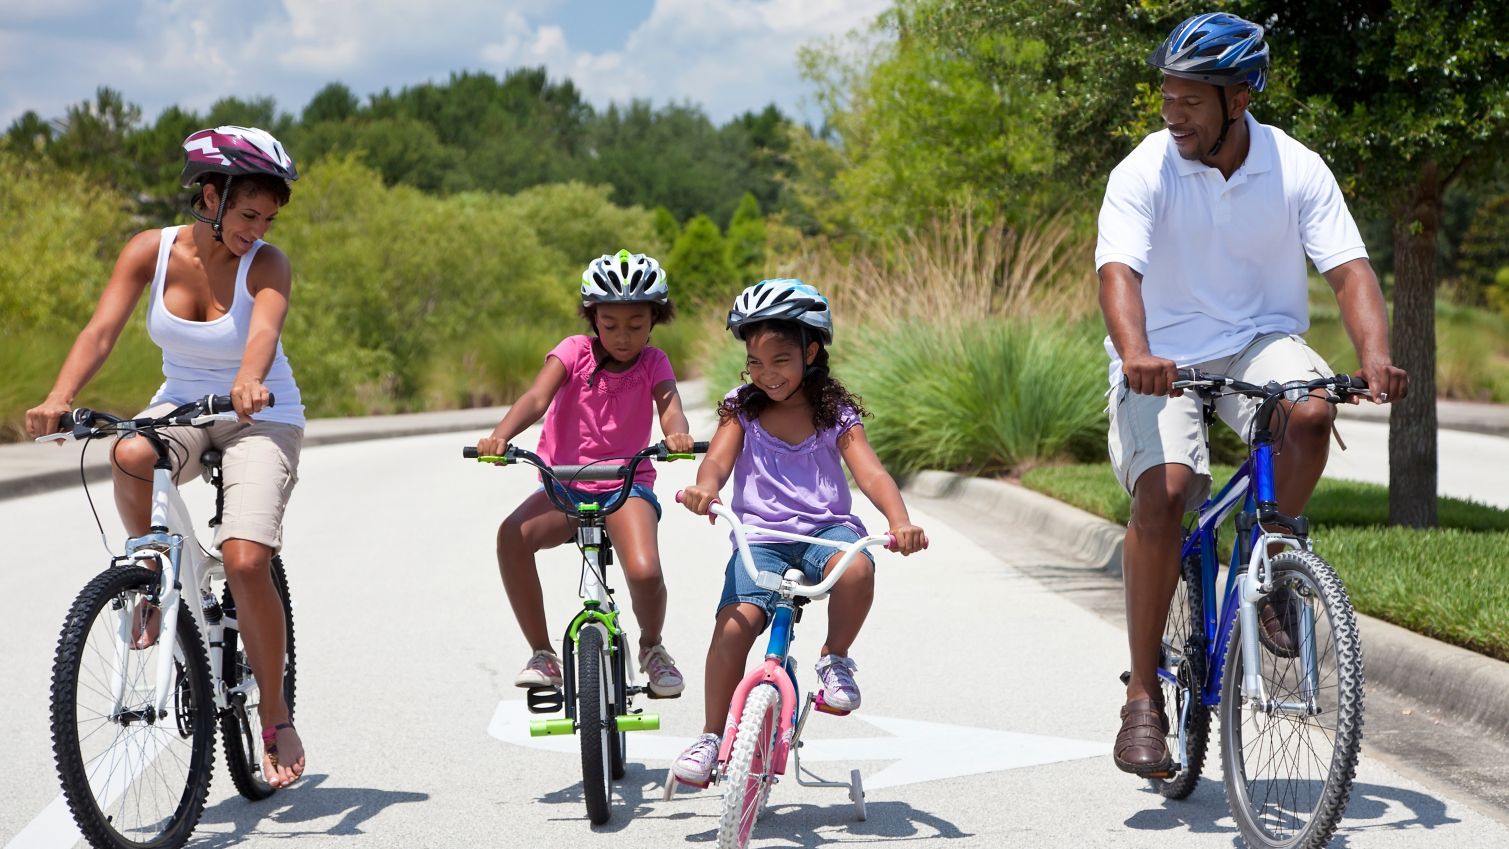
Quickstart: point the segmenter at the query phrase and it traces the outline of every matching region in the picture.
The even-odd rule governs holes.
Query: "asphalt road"
[[[702,659],[729,549],[725,533],[668,502],[660,538],[672,603],[666,641],[691,683],[681,700],[643,703],[663,716],[663,730],[630,736],[628,777],[618,786],[613,820],[595,830],[585,820],[573,739],[537,744],[524,734],[521,694],[510,681],[528,653],[510,615],[492,559],[496,522],[536,485],[525,470],[482,467],[458,459],[469,433],[316,447],[306,450],[285,533],[299,638],[299,727],[309,751],[309,771],[299,786],[260,804],[242,801],[219,766],[194,846],[471,847],[693,847],[713,841],[718,807],[716,791],[684,792],[667,804],[658,794],[669,760],[701,726]],[[860,767],[868,785],[869,820],[857,823],[842,791],[778,785],[753,845],[774,847],[887,846],[928,839],[959,847],[1232,847],[1237,838],[1219,781],[1204,781],[1189,801],[1166,802],[1110,763],[1126,646],[1121,629],[1033,575],[1078,568],[1025,533],[1008,545],[978,543],[967,524],[952,525],[943,505],[919,507],[914,517],[931,534],[932,548],[912,558],[881,554],[876,606],[854,652],[866,705],[849,718],[816,717],[809,726],[814,771],[833,778]],[[5,502],[0,518],[5,538],[34,540],[11,557],[0,707],[0,846],[67,847],[76,841],[61,810],[47,735],[48,680],[57,630],[76,590],[107,561],[80,490],[73,488]],[[1405,776],[1365,750],[1348,814],[1335,844],[1351,847],[1504,847],[1509,827],[1430,782],[1428,769]],[[542,559],[550,617],[563,626],[575,606],[575,551],[562,547]],[[825,626],[822,605],[812,606],[794,645],[806,688]],[[658,490],[665,498],[692,479],[692,463],[664,466]],[[208,516],[203,486],[192,484],[191,507]],[[123,539],[112,513],[105,514],[112,545]],[[99,485],[95,501],[109,510],[109,486]]]

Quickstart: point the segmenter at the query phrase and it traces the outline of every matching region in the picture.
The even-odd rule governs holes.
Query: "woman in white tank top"
[[[142,294],[149,293],[148,332],[163,351],[164,383],[148,405],[154,415],[209,394],[230,394],[240,420],[172,434],[187,450],[175,453],[175,481],[196,475],[203,449],[221,448],[225,509],[216,537],[239,610],[246,651],[262,695],[259,711],[266,741],[262,773],[275,788],[290,783],[304,772],[305,754],[282,695],[285,620],[269,564],[281,545],[282,514],[295,481],[304,424],[302,399],[279,340],[289,304],[291,273],[287,256],[261,240],[290,195],[289,182],[298,178],[292,161],[277,140],[260,129],[225,126],[193,132],[185,141],[184,187],[194,186],[193,224],[138,233],[123,249],[92,317],[75,342],[46,401],[27,412],[27,428],[34,437],[53,433],[81,390],[104,363]],[[116,503],[127,531],[136,537],[148,531],[154,451],[141,439],[121,439],[113,446]],[[140,647],[156,641],[160,616],[149,605],[138,612],[133,636]]]

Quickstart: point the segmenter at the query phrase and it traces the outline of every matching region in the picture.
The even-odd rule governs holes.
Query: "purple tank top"
[[[796,446],[766,432],[757,419],[739,418],[744,430],[743,446],[734,468],[734,490],[731,507],[747,528],[749,542],[787,542],[779,538],[759,533],[762,528],[807,535],[831,525],[847,525],[862,537],[868,533],[860,519],[851,512],[852,499],[836,440],[861,420],[851,407],[841,411],[837,427],[818,431]]]

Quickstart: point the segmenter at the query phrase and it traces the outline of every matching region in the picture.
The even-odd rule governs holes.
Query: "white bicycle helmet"
[[[797,279],[778,278],[763,280],[746,288],[736,299],[727,319],[727,326],[737,339],[744,340],[742,328],[748,325],[769,320],[789,320],[801,323],[816,333],[826,347],[831,345],[833,337],[833,323],[828,301],[817,289]]]
[[[625,303],[644,302],[665,304],[669,299],[667,276],[655,258],[642,254],[631,254],[625,248],[614,255],[604,255],[591,262],[583,272],[581,291],[583,306],[612,302]]]

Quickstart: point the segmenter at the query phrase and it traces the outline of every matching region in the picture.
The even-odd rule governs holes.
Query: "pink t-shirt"
[[[630,369],[617,373],[597,368],[590,335],[568,336],[546,356],[558,358],[568,374],[547,410],[537,453],[550,465],[586,463],[631,456],[649,445],[655,410],[653,387],[675,378],[667,356],[661,349],[647,346]],[[619,488],[615,481],[581,481],[571,485],[588,492],[604,492]],[[652,462],[641,463],[635,481],[652,487],[656,476]]]

